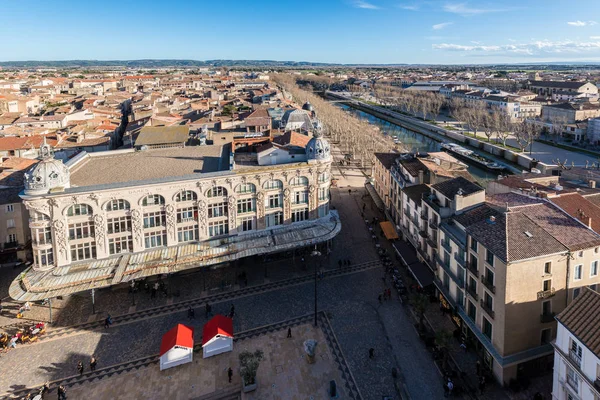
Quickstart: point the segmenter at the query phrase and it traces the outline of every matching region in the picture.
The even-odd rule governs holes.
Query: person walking
[[[228,369],[228,379],[229,383],[231,383],[233,374],[232,368],[230,366]]]
[[[369,358],[372,359],[374,358],[374,348],[369,348]]]
[[[379,303],[382,304],[382,296],[383,295],[379,294],[378,299]]]
[[[189,320],[195,319],[195,313],[194,309],[190,306],[188,309],[187,316]]]
[[[233,318],[235,314],[235,308],[233,304],[232,304],[230,308],[230,318]]]
[[[112,318],[109,313],[106,319],[105,318],[104,327],[105,329],[110,327],[111,324],[112,326]]]
[[[476,365],[476,370],[477,376],[480,376],[481,374],[481,364],[479,360],[477,360]]]
[[[58,390],[57,388],[58,400],[65,400],[67,399],[66,394],[66,390],[63,385],[59,385]]]
[[[97,364],[97,359],[92,355],[91,359],[90,360],[90,371],[95,371]]]
[[[479,383],[479,387],[480,395],[483,395],[485,389],[486,381],[485,376],[482,375],[480,378]]]
[[[291,326],[290,328],[289,326],[287,333],[287,338],[292,338]]]
[[[152,288],[151,293],[151,298],[156,298],[156,296],[159,286],[158,282],[155,282],[155,283]]]
[[[82,374],[83,376],[84,369],[83,364],[80,360],[77,365],[77,370],[81,376]]]
[[[446,397],[451,396],[452,396],[454,387],[454,385],[451,379],[449,377],[446,385],[448,390],[446,393]]]
[[[205,306],[205,318],[208,318],[209,317],[210,307],[208,303],[206,303]]]

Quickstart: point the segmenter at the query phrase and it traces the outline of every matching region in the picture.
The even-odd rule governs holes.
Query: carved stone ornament
[[[310,194],[314,193],[316,188],[315,189],[315,185],[310,185],[308,189],[309,189],[309,193],[312,193]]]
[[[232,189],[233,185],[233,180],[230,178],[228,178],[224,181],[228,184],[230,189]]]
[[[132,224],[133,232],[135,240],[136,240],[141,244],[143,243],[142,224],[142,220],[140,211],[136,209],[135,209],[131,212]]]
[[[67,244],[65,224],[64,220],[55,220],[53,224],[54,230],[54,234],[57,245],[58,245],[60,254],[65,258],[67,254]]]
[[[88,198],[96,203],[96,205],[99,205],[99,201],[100,197],[95,193],[91,193],[88,197]]]
[[[173,233],[172,232],[175,227],[175,219],[176,219],[174,206],[172,204],[168,204],[165,209],[166,211],[166,221],[169,232]]]
[[[229,224],[231,227],[235,225],[236,211],[236,198],[233,196],[229,196],[228,201]]]
[[[284,199],[288,199],[290,196],[291,192],[289,188],[286,188],[283,193],[284,197]]]
[[[94,217],[95,234],[96,238],[96,245],[100,248],[102,248],[104,244],[105,236],[105,232],[104,219],[102,215],[100,214],[95,214]]]

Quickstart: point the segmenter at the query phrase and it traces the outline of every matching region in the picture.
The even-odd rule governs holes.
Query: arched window
[[[127,201],[123,199],[116,199],[109,201],[106,205],[106,211],[110,211],[129,210],[130,208],[130,203]]]
[[[156,194],[152,195],[149,195],[145,197],[142,201],[142,206],[146,206],[163,205],[165,204],[165,200],[163,196]]]
[[[254,184],[250,183],[245,183],[247,184],[241,184],[236,187],[236,193],[241,194],[255,193],[256,191],[256,187]]]
[[[308,178],[301,176],[303,177],[295,177],[290,180],[290,185],[293,186],[307,186],[308,184]]]
[[[85,204],[76,204],[72,206],[67,210],[67,216],[71,217],[73,216],[77,216],[92,215],[93,213],[92,209],[89,205]]]
[[[268,180],[263,184],[263,188],[268,190],[273,189],[282,189],[283,187],[283,182],[280,180]]]
[[[206,196],[210,198],[213,197],[224,197],[228,195],[227,191],[224,187],[218,186],[217,187],[213,187],[213,188],[208,190]]]
[[[191,191],[180,191],[176,196],[176,202],[180,202],[193,201],[197,200],[197,195],[195,192]]]

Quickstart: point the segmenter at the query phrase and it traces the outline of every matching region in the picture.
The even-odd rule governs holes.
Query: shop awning
[[[408,266],[411,273],[417,281],[421,287],[425,287],[433,283],[433,274],[429,268],[424,264],[420,262],[416,262]]]
[[[394,240],[399,238],[399,237],[391,221],[384,221],[380,223],[380,226],[385,236],[388,240]]]

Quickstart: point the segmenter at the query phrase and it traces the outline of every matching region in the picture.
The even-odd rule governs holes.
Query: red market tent
[[[180,365],[185,363],[192,362],[194,339],[193,340],[194,328],[181,324],[179,324],[164,334],[161,342],[159,358],[160,356],[160,370],[162,370]]]
[[[202,342],[203,352],[203,358],[209,357],[229,351],[233,351],[233,323],[232,319],[221,315],[216,315],[204,325],[203,330]]]

